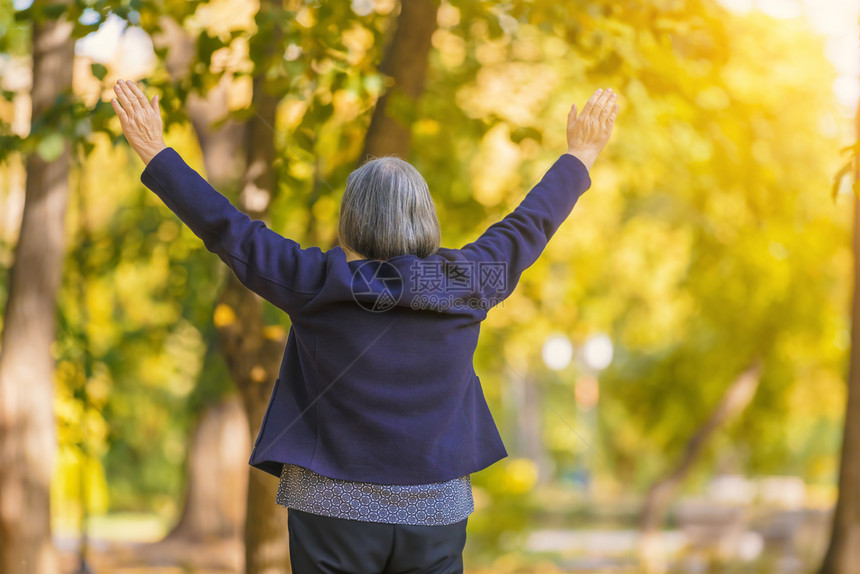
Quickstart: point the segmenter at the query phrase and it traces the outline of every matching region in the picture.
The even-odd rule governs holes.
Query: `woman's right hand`
[[[585,105],[581,113],[577,116],[577,109],[574,104],[569,112],[567,128],[568,153],[578,158],[590,171],[597,157],[606,145],[610,138],[615,119],[619,109],[616,99],[617,94],[610,89],[605,91],[598,88],[592,95]]]

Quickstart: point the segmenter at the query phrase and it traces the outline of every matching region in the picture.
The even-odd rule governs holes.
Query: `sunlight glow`
[[[98,30],[89,34],[77,42],[75,48],[76,54],[87,56],[97,62],[104,63],[110,62],[114,57],[118,48],[120,40],[126,27],[126,22],[117,16],[111,15]]]
[[[804,17],[816,31],[824,36],[826,44],[825,53],[829,61],[833,63],[839,75],[832,88],[836,99],[843,108],[847,116],[853,116],[860,96],[860,29],[857,22],[860,17],[860,3],[846,0],[720,0],[721,4],[735,13],[744,14],[752,10],[757,10],[774,18],[782,19]]]
[[[119,17],[111,15],[99,29],[76,42],[75,50],[77,55],[89,57],[95,62],[106,64],[121,77],[129,79],[138,79],[148,74],[155,64],[155,56],[151,40],[148,34],[138,27],[129,25]]]

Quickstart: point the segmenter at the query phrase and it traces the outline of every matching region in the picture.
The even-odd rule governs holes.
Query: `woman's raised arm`
[[[575,105],[571,108],[567,122],[568,151],[559,158],[542,179],[528,194],[513,212],[491,226],[474,242],[463,247],[460,252],[480,266],[504,266],[504,278],[497,273],[488,274],[486,282],[479,269],[478,278],[483,295],[497,303],[511,294],[522,272],[535,262],[556,230],[567,217],[578,199],[592,185],[589,173],[596,159],[608,142],[618,111],[615,94],[610,90],[596,90],[579,115]]]
[[[314,295],[322,282],[325,271],[325,256],[318,248],[302,249],[296,242],[281,236],[268,228],[264,222],[250,218],[235,207],[200,175],[186,164],[175,150],[165,145],[162,135],[162,124],[156,95],[150,103],[136,84],[120,81],[116,88],[118,99],[112,101],[129,144],[146,164],[140,180],[151,190],[203,241],[206,248],[225,262],[244,285],[278,307],[288,312],[295,310]]]

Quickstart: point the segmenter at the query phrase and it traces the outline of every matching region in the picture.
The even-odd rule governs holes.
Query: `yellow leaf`
[[[213,319],[216,327],[221,328],[225,327],[235,322],[237,318],[233,309],[228,305],[221,303],[216,306]]]

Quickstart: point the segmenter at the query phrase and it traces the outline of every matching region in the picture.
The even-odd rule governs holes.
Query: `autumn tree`
[[[852,200],[853,210],[853,230],[852,243],[853,265],[853,289],[851,319],[851,342],[844,425],[838,485],[838,494],[828,548],[818,572],[822,574],[849,574],[860,570],[860,548],[857,543],[860,538],[860,164],[854,148],[852,158],[837,177],[837,184],[841,183],[842,176],[852,174],[854,183]],[[855,117],[855,133],[860,141],[860,106]]]
[[[57,138],[27,156],[26,198],[5,309],[0,356],[0,571],[21,574],[52,574],[58,570],[50,529],[50,485],[56,448],[55,428],[52,408],[54,363],[51,348],[55,335],[56,294],[60,283],[64,250],[65,219],[71,161],[71,142]],[[32,21],[32,97],[31,134],[44,138],[48,129],[57,129],[63,119],[57,111],[56,100],[71,96],[74,45],[71,23],[54,15],[68,8],[68,2],[37,1],[33,8],[35,16]]]

